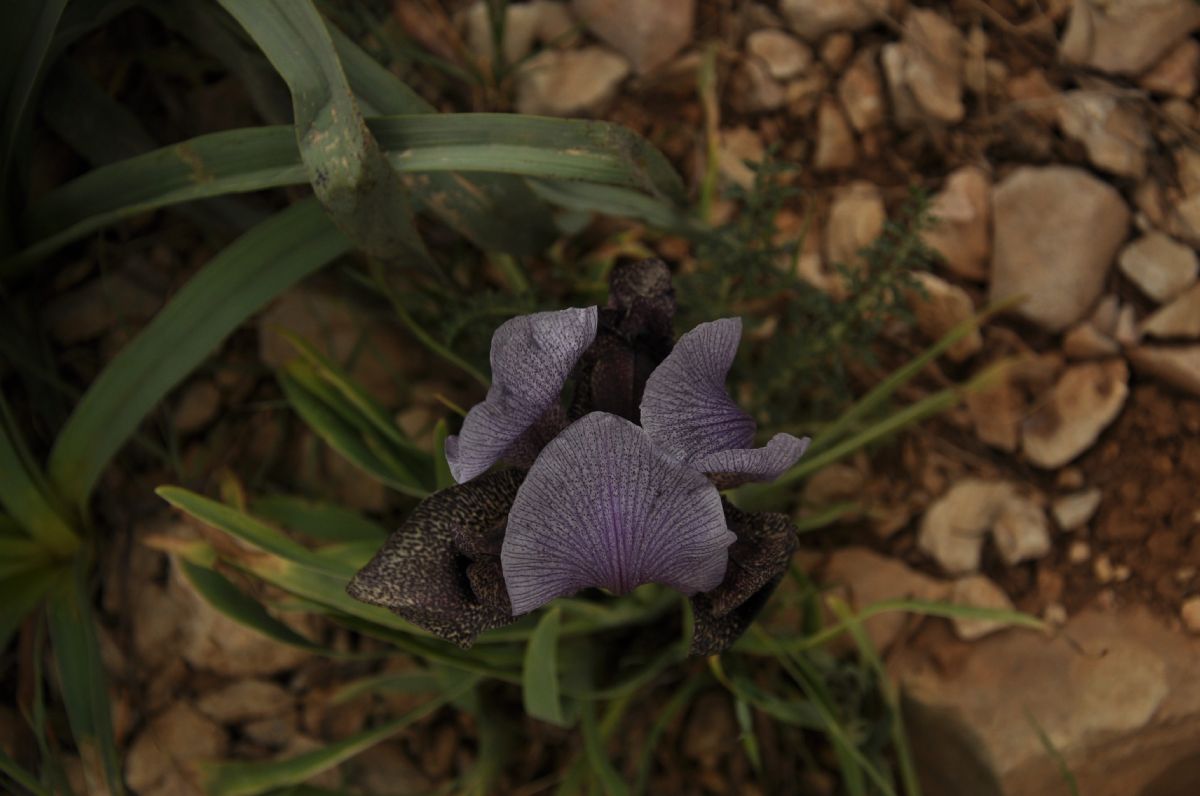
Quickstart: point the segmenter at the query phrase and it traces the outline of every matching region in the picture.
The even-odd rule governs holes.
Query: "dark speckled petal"
[[[393,533],[372,560],[350,581],[346,591],[358,600],[383,607],[446,640],[468,648],[480,632],[513,622],[498,556],[506,518],[522,480],[523,472],[507,469],[438,492],[421,502],[401,527]]]
[[[650,581],[667,585],[689,595],[721,584],[734,535],[727,529],[718,492],[701,473],[667,457],[653,447],[641,428],[615,415],[595,411],[571,425],[544,449],[519,491],[511,511],[500,557],[514,615],[524,614],[558,597],[589,587],[602,587],[620,595]]]
[[[596,337],[598,310],[594,307],[532,314],[511,319],[500,326],[493,336],[491,350],[492,384],[484,401],[473,407],[465,418],[460,434],[446,439],[446,455],[454,479],[461,484],[481,474],[503,457],[558,401],[565,382],[580,357]]]
[[[725,387],[726,375],[737,353],[742,327],[741,318],[727,318],[701,324],[683,336],[647,381],[641,404],[641,423],[654,443],[675,457],[706,473],[719,474],[718,483],[724,488],[748,481],[769,481],[779,476],[800,458],[809,442],[787,434],[775,435],[765,448],[751,448],[757,424],[730,399]]]
[[[719,586],[708,592],[694,595],[691,599],[695,621],[695,628],[690,653],[703,656],[718,654],[732,645],[750,626],[786,572],[792,555],[797,547],[795,528],[786,515],[775,513],[751,513],[742,512],[726,502],[723,507],[729,528],[737,535],[737,541],[729,548],[729,564],[724,578]]]

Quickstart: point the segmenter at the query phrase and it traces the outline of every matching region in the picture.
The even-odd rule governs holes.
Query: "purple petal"
[[[648,379],[641,404],[641,424],[655,443],[681,461],[692,462],[719,451],[750,448],[756,427],[753,419],[739,409],[725,390],[725,378],[737,352],[742,326],[741,318],[727,318],[698,325],[679,339],[674,348]]]
[[[659,453],[640,427],[614,415],[596,411],[575,422],[549,444],[529,471],[510,512],[501,554],[504,577],[515,616],[533,610],[555,598],[589,587],[602,587],[619,594],[649,582],[663,583],[689,595],[717,587],[726,573],[727,549],[735,537],[726,527],[719,494],[702,474]]]
[[[721,489],[731,488],[747,481],[770,481],[778,477],[802,456],[810,440],[779,433],[763,448],[751,448],[756,427],[755,421],[735,404],[725,389],[725,378],[737,352],[742,326],[740,318],[727,318],[701,324],[680,338],[675,347],[648,379],[641,405],[641,423],[652,440],[675,457],[712,476]]]
[[[479,632],[513,622],[498,555],[505,519],[522,480],[521,472],[508,470],[440,491],[423,500],[372,559],[349,583],[346,591],[356,599],[388,609],[440,637],[468,648]]]
[[[801,439],[786,433],[775,434],[764,447],[752,449],[733,449],[710,454],[692,462],[692,466],[708,475],[720,489],[730,489],[750,481],[773,481],[793,466],[803,455],[811,440],[806,437]]]
[[[465,418],[460,434],[447,438],[445,451],[452,475],[461,484],[484,472],[501,458],[558,400],[563,386],[576,362],[596,337],[597,307],[530,314],[511,319],[500,326],[493,335],[491,350],[492,384],[484,401],[473,407]]]
[[[782,578],[798,545],[794,527],[786,515],[775,513],[745,513],[725,502],[724,507],[727,524],[737,534],[737,540],[729,550],[729,565],[724,579],[716,589],[692,597],[694,631],[690,651],[692,655],[717,655],[733,644],[750,626]]]

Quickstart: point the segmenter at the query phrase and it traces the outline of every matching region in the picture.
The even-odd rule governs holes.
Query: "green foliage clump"
[[[729,196],[743,207],[738,216],[697,241],[698,269],[679,280],[680,302],[687,316],[682,329],[702,320],[737,314],[746,319],[748,332],[765,323],[774,326],[768,336],[750,344],[751,351],[739,358],[732,378],[748,387],[738,396],[760,421],[773,428],[791,427],[798,423],[828,421],[853,398],[852,367],[877,365],[876,350],[886,330],[898,323],[907,326],[913,322],[908,297],[921,289],[912,272],[929,267],[935,254],[921,241],[921,232],[930,226],[928,197],[915,188],[895,217],[887,221],[882,234],[861,252],[858,264],[832,263],[832,278],[841,283],[844,297],[834,296],[802,278],[797,268],[805,237],[780,242],[776,222],[780,212],[802,192],[786,180],[793,167],[769,160],[755,167],[755,184],[748,190],[734,186]]]

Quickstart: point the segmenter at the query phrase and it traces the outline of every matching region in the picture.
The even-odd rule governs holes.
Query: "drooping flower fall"
[[[620,595],[651,581],[671,587],[690,597],[695,621],[691,652],[708,655],[724,650],[745,631],[785,571],[795,546],[795,532],[785,515],[743,513],[722,498],[719,491],[749,481],[773,481],[804,453],[808,440],[778,433],[764,447],[754,448],[755,422],[730,399],[724,383],[741,339],[741,319],[728,318],[701,324],[671,344],[674,299],[667,266],[656,259],[614,267],[607,306],[539,313],[508,320],[492,336],[492,384],[485,399],[470,410],[459,434],[446,440],[446,456],[457,485],[426,498],[349,585],[351,596],[389,609],[440,637],[468,647],[480,632],[503,625],[559,597],[594,587]],[[570,382],[570,403],[562,400]]]

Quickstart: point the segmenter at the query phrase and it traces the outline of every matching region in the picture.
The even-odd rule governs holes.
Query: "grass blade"
[[[64,576],[64,568],[43,567],[8,576],[0,581],[0,594],[4,595],[0,603],[0,650],[6,649],[16,631],[29,614],[34,611],[45,596]]]
[[[596,720],[594,704],[586,701],[583,707],[582,732],[585,757],[593,777],[598,781],[606,796],[628,796],[628,788],[609,760],[605,748],[605,736]]]
[[[392,736],[414,723],[428,716],[475,686],[477,678],[467,678],[459,686],[452,688],[402,716],[381,725],[319,749],[283,760],[210,764],[202,768],[205,791],[216,796],[254,796],[276,788],[296,785],[331,768]]]
[[[277,378],[289,403],[309,428],[340,455],[365,473],[399,492],[420,498],[429,495],[428,487],[389,450],[386,441],[375,440],[355,421],[360,419],[334,401],[328,393],[323,394],[312,373],[303,363],[296,362],[277,373]]]
[[[356,512],[339,506],[299,497],[283,495],[269,495],[252,500],[250,507],[251,513],[318,540],[337,542],[361,541],[382,543],[388,534],[386,529]]]
[[[377,432],[400,448],[417,456],[422,466],[429,467],[428,455],[408,439],[381,405],[354,382],[348,373],[307,342],[288,332],[282,334],[313,368],[323,381],[331,387]]]
[[[346,575],[347,579],[354,573],[332,564],[299,543],[291,539],[275,528],[235,508],[179,487],[163,486],[155,490],[157,494],[175,508],[194,518],[266,552],[271,553],[286,560],[300,562],[335,575]]]
[[[559,726],[568,726],[563,709],[559,686],[558,657],[558,633],[560,628],[561,612],[556,606],[548,610],[539,621],[526,649],[524,660],[522,680],[522,693],[525,712],[532,717]]]
[[[429,263],[430,257],[416,230],[413,210],[409,195],[368,128],[349,86],[326,25],[311,0],[218,0],[238,20],[287,83],[292,96],[296,141],[311,185],[338,227],[368,254],[388,261],[406,255]]]
[[[226,578],[214,570],[182,558],[178,561],[186,580],[207,603],[221,613],[245,627],[277,642],[328,657],[340,657],[337,653],[311,641],[268,613],[260,603],[242,592]]]
[[[865,629],[846,602],[835,596],[831,595],[826,602],[837,618],[845,623],[859,650],[860,656],[867,664],[875,676],[878,687],[891,715],[890,729],[905,796],[922,796],[904,724],[899,694]]]
[[[449,434],[446,419],[440,419],[437,423],[434,430],[434,452],[433,456],[434,462],[435,485],[436,491],[453,486],[456,482],[451,472],[445,452],[445,443]]]
[[[90,792],[99,792],[106,784],[108,793],[116,795],[124,793],[119,762],[115,744],[106,677],[103,667],[90,601],[83,587],[85,569],[76,566],[75,577],[62,579],[48,601],[48,620],[58,671],[58,677],[73,736],[80,753]]]
[[[23,768],[0,747],[0,772],[33,796],[52,796],[51,791],[42,785],[34,775]]]
[[[50,456],[48,471],[53,484],[73,505],[84,506],[99,475],[151,409],[219,345],[223,339],[274,296],[348,251],[349,243],[326,219],[318,204],[310,200],[296,204],[247,232],[210,261],[106,368],[87,391],[59,435]]]
[[[0,503],[23,532],[49,552],[58,556],[69,556],[79,546],[79,538],[57,508],[20,435],[12,418],[6,401],[0,395],[0,474]]]

